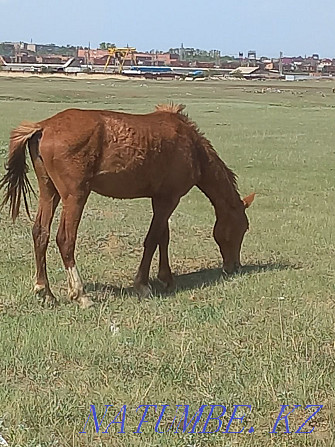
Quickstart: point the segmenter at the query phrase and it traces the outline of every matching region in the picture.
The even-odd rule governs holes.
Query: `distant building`
[[[251,60],[256,60],[257,56],[256,57],[256,52],[255,50],[251,50],[249,51],[248,52],[248,59]]]
[[[248,78],[253,77],[258,71],[259,73],[259,67],[239,67],[231,71],[230,74],[232,76]]]
[[[307,74],[299,73],[293,73],[289,74],[286,74],[285,76],[285,80],[288,81],[295,81],[299,80],[301,81],[311,79],[311,76]]]
[[[173,67],[210,69],[214,70],[219,69],[221,74],[231,73],[246,78],[281,77],[292,74],[303,77],[324,75],[325,76],[335,76],[335,59],[320,59],[319,54],[315,53],[310,56],[285,57],[281,52],[279,58],[257,57],[256,50],[249,50],[246,57],[242,51],[236,56],[221,56],[220,50],[203,50],[198,48],[184,47],[183,42],[179,48],[171,48],[166,52],[153,49],[147,52],[136,52],[126,57],[124,61],[125,66],[137,65],[141,67]],[[0,64],[3,66],[7,64],[21,64],[22,66],[30,64],[63,65],[71,58],[82,65],[89,65],[98,72],[102,72],[108,60],[110,65],[117,65],[118,61],[114,57],[109,58],[108,49],[94,49],[70,46],[58,46],[54,44],[40,44],[20,42],[1,42],[0,47]]]

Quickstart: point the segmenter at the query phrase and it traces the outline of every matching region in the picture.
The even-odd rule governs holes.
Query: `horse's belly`
[[[123,199],[127,199],[143,197],[151,197],[153,193],[148,182],[148,178],[143,176],[138,176],[128,172],[120,172],[116,173],[102,172],[96,175],[91,185],[91,189],[95,192],[102,195],[115,198]]]

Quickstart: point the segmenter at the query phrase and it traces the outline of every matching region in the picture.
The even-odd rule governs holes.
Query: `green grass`
[[[198,190],[193,190],[184,198],[171,219],[171,258],[177,284],[176,294],[165,295],[154,280],[154,297],[139,302],[131,289],[151,216],[150,202],[146,200],[116,201],[91,194],[80,227],[77,249],[77,260],[88,291],[97,304],[86,312],[67,302],[65,275],[54,239],[59,212],[56,217],[48,253],[48,269],[52,288],[63,304],[55,310],[41,308],[32,292],[34,268],[30,222],[23,212],[14,226],[4,212],[0,216],[0,432],[12,447],[101,446],[327,446],[334,445],[335,324],[334,311],[335,145],[334,130],[335,96],[330,83],[276,83],[216,82],[200,83],[96,80],[24,79],[0,79],[0,164],[6,160],[9,131],[23,119],[39,120],[68,107],[105,108],[143,113],[152,111],[155,104],[170,101],[186,104],[188,113],[206,134],[224,160],[239,176],[239,187],[242,195],[257,191],[255,202],[249,210],[250,230],[244,241],[242,260],[246,267],[244,273],[225,280],[220,275],[221,261],[217,247],[211,236],[215,216],[208,201]],[[171,406],[162,424],[172,423],[177,404],[189,404],[194,413],[202,404],[220,404],[228,406],[222,429],[227,426],[234,404],[252,405],[254,411],[245,418],[246,431],[253,425],[254,434],[155,434],[154,427],[158,416],[150,410],[141,436],[133,434],[141,417],[134,412],[139,404],[167,404]],[[312,434],[268,435],[283,404],[323,404],[324,408],[314,419],[316,427]],[[87,435],[79,435],[88,416],[90,404],[95,404],[100,421],[106,404],[116,405],[108,413],[103,430],[123,405],[127,404],[126,434],[95,434],[92,422],[87,426]],[[299,412],[289,417],[291,430],[297,429],[307,412]],[[158,267],[155,256],[152,273],[153,280]],[[111,322],[119,329],[115,334],[110,330]],[[237,432],[242,425],[237,423],[231,429]],[[277,431],[283,433],[285,427],[282,422]],[[29,175],[36,187],[33,172]]]

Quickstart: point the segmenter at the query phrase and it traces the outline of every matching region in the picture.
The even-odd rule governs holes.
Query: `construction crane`
[[[136,48],[126,46],[128,47],[120,48],[116,47],[108,48],[108,57],[106,63],[104,67],[104,73],[106,73],[107,68],[112,57],[114,57],[116,62],[118,63],[119,71],[119,73],[121,73],[126,59],[130,54],[131,58],[131,61],[132,65],[136,65],[135,57]]]

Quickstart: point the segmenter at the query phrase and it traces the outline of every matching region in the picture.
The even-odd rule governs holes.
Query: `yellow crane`
[[[121,73],[126,59],[129,55],[131,56],[131,60],[132,64],[136,64],[135,58],[136,48],[127,46],[122,48],[118,47],[114,47],[108,48],[108,57],[106,63],[104,67],[104,73],[106,72],[107,68],[112,57],[116,58],[115,59],[118,63],[119,69],[119,73]]]

